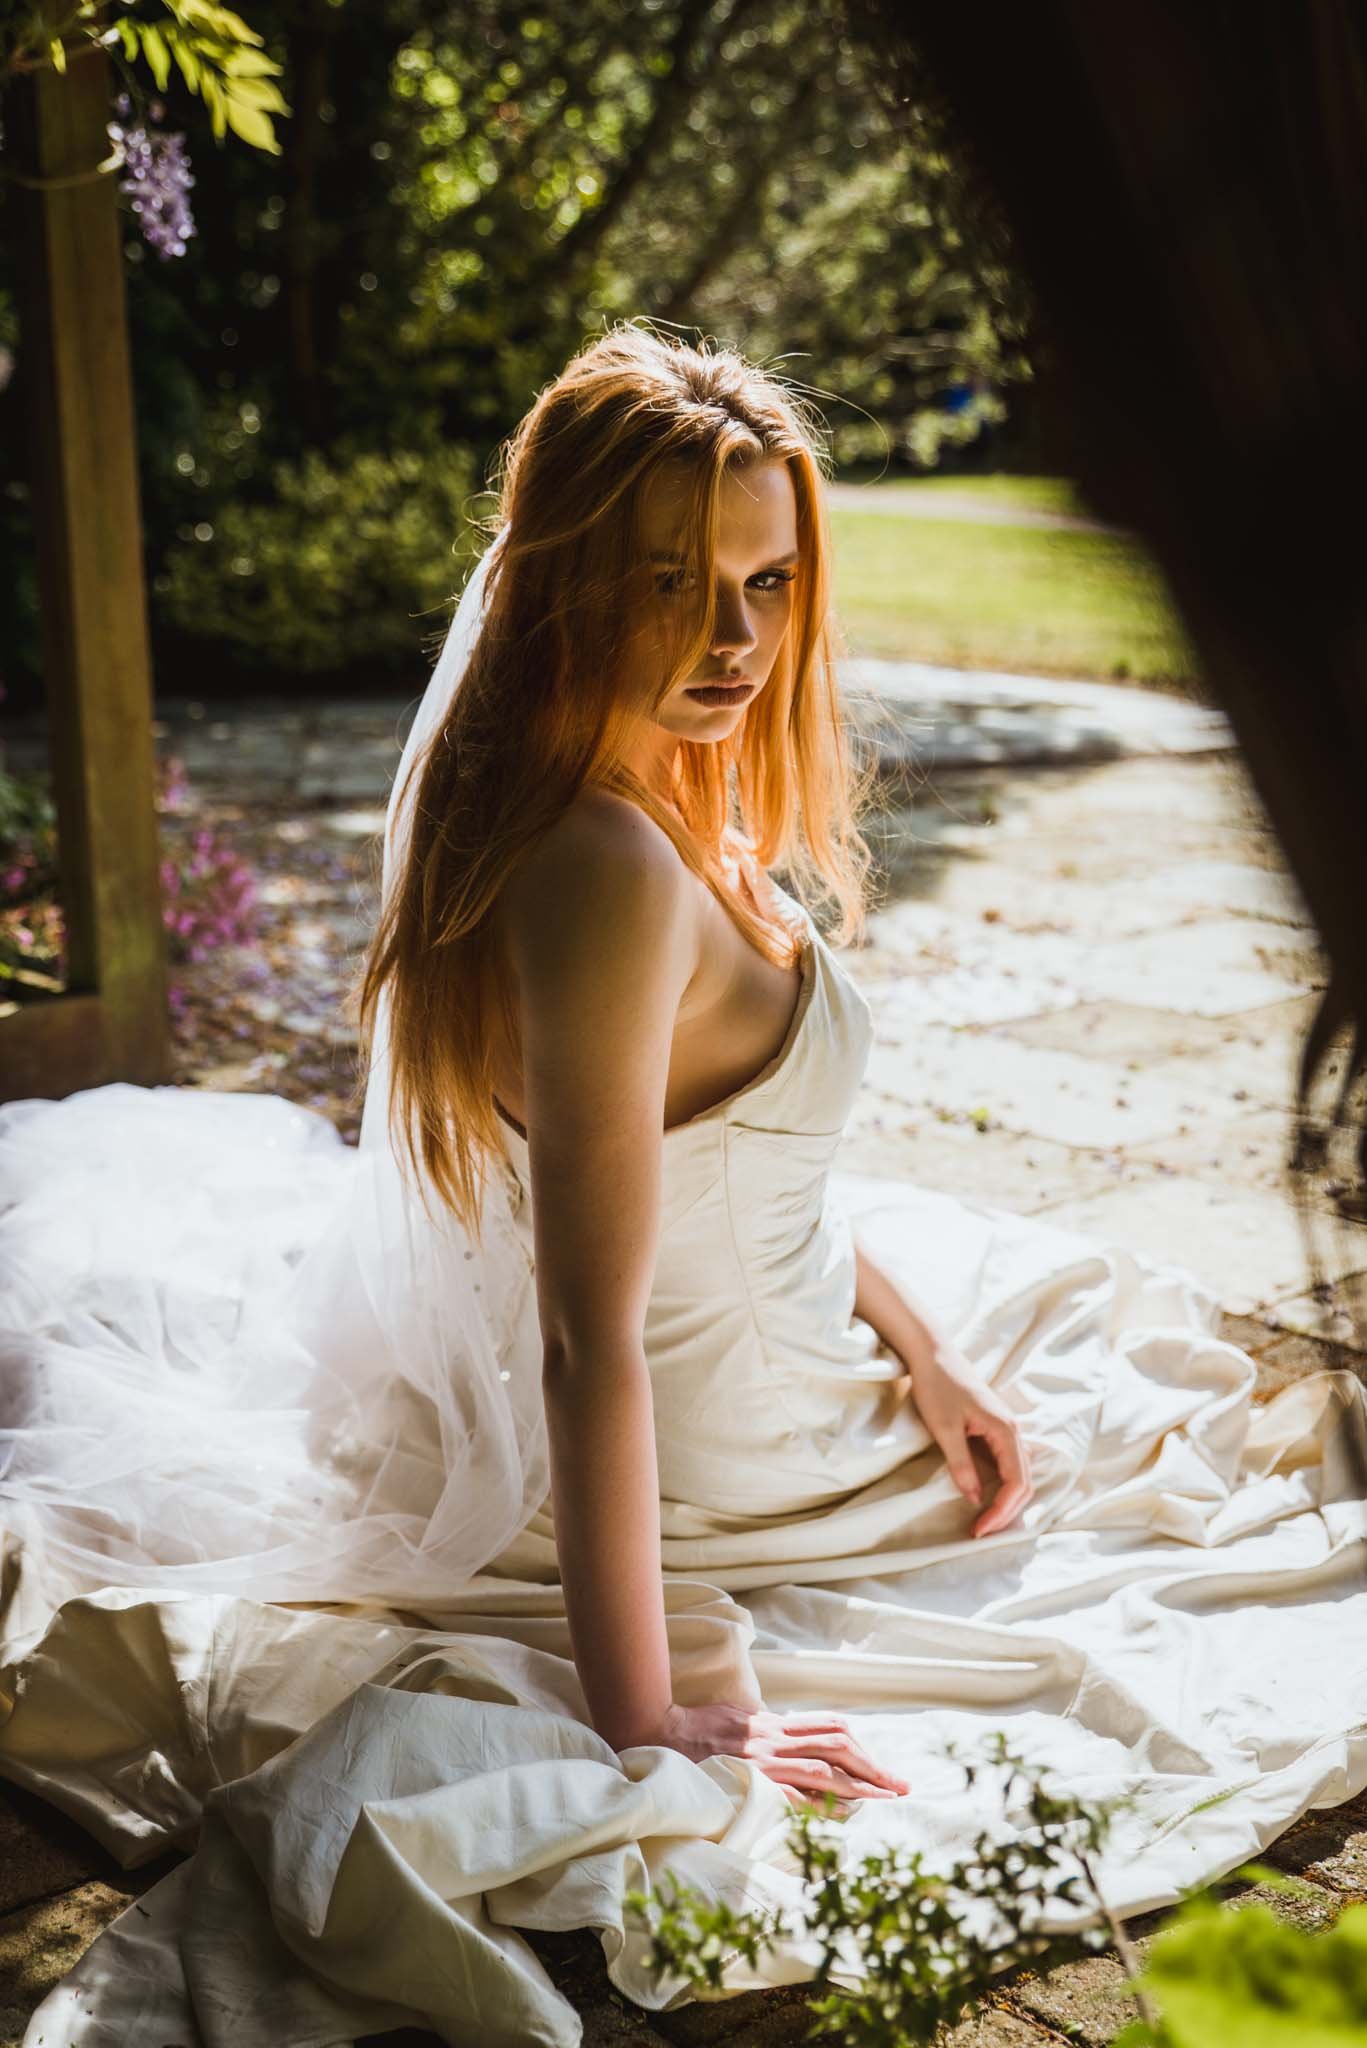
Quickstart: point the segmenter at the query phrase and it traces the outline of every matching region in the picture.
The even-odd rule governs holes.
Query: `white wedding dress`
[[[383,1351],[349,1245],[374,1217],[366,1163],[315,1117],[274,1100],[116,1087],[0,1113],[0,1341],[8,1432],[0,1441],[0,1773],[62,1807],[132,1866],[175,1844],[194,1852],[108,1928],[39,2009],[28,2045],[323,2048],[414,2021],[454,2044],[574,2044],[580,2023],[518,1930],[596,1928],[615,1984],[648,2008],[688,1995],[651,1975],[622,1893],[667,1871],[737,1903],[794,1899],[785,1795],[750,1764],[643,1747],[615,1754],[587,1723],[570,1651],[534,1431],[539,1366],[526,1145],[511,1132],[482,1280],[507,1410],[421,1381],[418,1340]],[[1120,1912],[1161,1904],[1255,1852],[1309,1807],[1340,1803],[1367,1784],[1367,1508],[1354,1496],[1354,1457],[1367,1449],[1367,1401],[1350,1373],[1315,1376],[1254,1407],[1252,1362],[1214,1334],[1215,1304],[1190,1273],[969,1202],[832,1167],[871,1042],[868,1006],[804,911],[802,995],[782,1051],[746,1088],[664,1136],[663,1223],[646,1331],[659,1448],[665,1600],[676,1696],[842,1711],[872,1755],[911,1781],[908,1797],[853,1807],[841,1825],[852,1857],[893,1842],[951,1855],[985,1819],[943,1744],[974,1753],[997,1729],[1083,1794],[1134,1794],[1101,1868]],[[933,1312],[1023,1423],[1037,1488],[1019,1523],[985,1540],[872,1332],[854,1317],[853,1217],[877,1258]],[[815,1954],[795,1944],[726,1976],[731,1989],[810,1977]],[[340,1306],[355,1343],[320,1362],[308,1340]],[[454,1498],[451,1472],[504,1473],[508,1486]],[[461,1584],[442,1565],[481,1534],[484,1565]],[[442,1298],[413,1309],[441,1324]],[[467,1436],[487,1463],[461,1465]]]

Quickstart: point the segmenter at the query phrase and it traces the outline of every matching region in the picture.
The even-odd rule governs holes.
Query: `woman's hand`
[[[927,1315],[881,1267],[855,1231],[853,1235],[856,1275],[854,1309],[907,1369],[912,1399],[932,1436],[944,1453],[951,1475],[962,1493],[978,1504],[981,1500],[981,1487],[970,1444],[975,1437],[984,1443],[997,1469],[998,1487],[994,1500],[973,1525],[973,1537],[996,1533],[1016,1516],[1032,1494],[1027,1453],[1016,1419]]]
[[[817,1712],[786,1714],[725,1704],[688,1707],[676,1705],[669,1707],[658,1741],[699,1762],[715,1754],[744,1758],[784,1789],[792,1804],[804,1795],[813,1799],[828,1791],[839,1801],[869,1798],[894,1798],[910,1791],[908,1782],[878,1766],[851,1736],[847,1722],[838,1716]]]
[[[976,1504],[982,1500],[982,1490],[971,1447],[973,1438],[983,1442],[997,1470],[998,1488],[991,1503],[976,1520],[971,1531],[974,1538],[998,1532],[1013,1520],[1033,1494],[1028,1455],[1018,1421],[985,1382],[981,1381],[953,1345],[939,1339],[919,1346],[908,1363],[912,1398],[924,1423],[944,1453],[951,1476],[962,1493]]]

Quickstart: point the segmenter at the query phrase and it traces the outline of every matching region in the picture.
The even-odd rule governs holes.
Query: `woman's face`
[[[776,456],[728,468],[721,482],[714,600],[710,644],[695,673],[674,686],[646,721],[638,766],[664,765],[679,739],[714,743],[731,734],[769,679],[789,625],[793,581],[799,561],[795,491],[787,461]],[[635,679],[657,680],[669,661],[668,635],[671,619],[690,587],[695,568],[678,553],[688,482],[677,469],[665,468],[648,482],[643,503],[646,543],[655,584],[630,644],[628,661]]]

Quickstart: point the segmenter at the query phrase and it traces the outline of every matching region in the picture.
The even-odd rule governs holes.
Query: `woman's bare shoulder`
[[[565,940],[599,958],[639,945],[643,936],[675,946],[686,942],[687,913],[695,895],[691,875],[667,833],[639,805],[600,786],[582,790],[522,859],[504,885],[500,901],[502,930],[514,959],[560,951]]]

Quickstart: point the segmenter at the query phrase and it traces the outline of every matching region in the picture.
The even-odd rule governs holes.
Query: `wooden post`
[[[22,180],[11,186],[7,208],[18,221],[19,344],[17,364],[26,411],[44,666],[68,965],[66,994],[21,1003],[0,1019],[0,1099],[62,1093],[114,1079],[151,1083],[168,1078],[169,1050],[149,646],[122,247],[124,226],[113,174],[87,175],[109,155],[110,67],[103,48],[74,46],[65,76],[45,67],[15,76],[7,94],[6,157]],[[45,0],[45,17],[68,12],[60,0]]]

